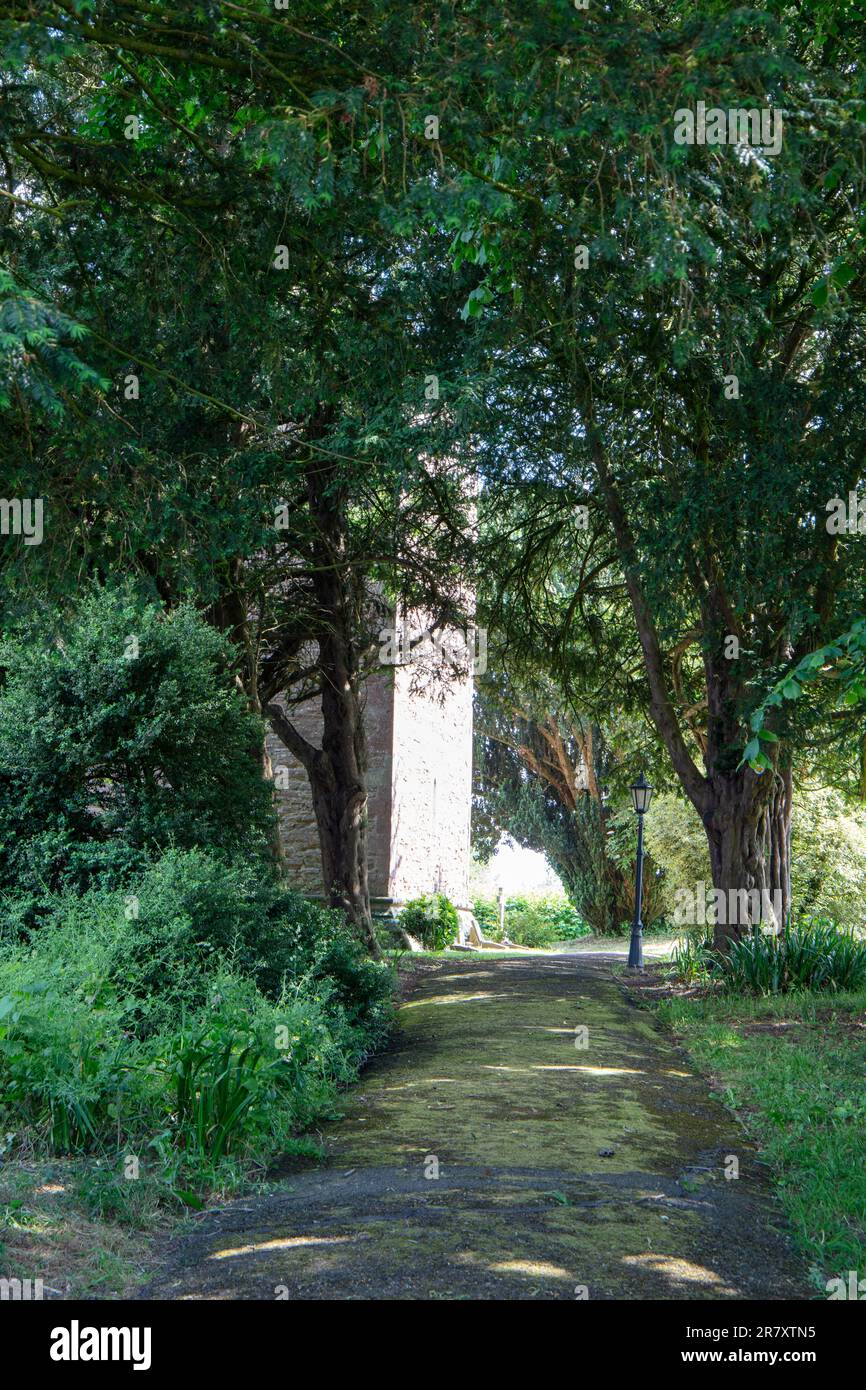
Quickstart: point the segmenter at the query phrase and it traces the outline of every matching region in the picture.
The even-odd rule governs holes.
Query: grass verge
[[[42,1279],[44,1298],[114,1299],[130,1295],[148,1273],[150,1241],[142,1239],[142,1231],[92,1216],[87,1211],[81,1197],[80,1185],[84,1163],[58,1158],[49,1162],[9,1162],[0,1167],[0,1274],[7,1278]],[[169,1225],[164,1212],[158,1221],[155,1210],[148,1236]]]
[[[866,991],[828,996],[802,993],[764,998],[687,997],[660,990],[656,971],[654,1009],[687,1049],[697,1067],[710,1079],[715,1095],[738,1114],[772,1173],[774,1184],[797,1244],[807,1257],[814,1286],[823,1290],[828,1280],[855,1270],[866,1276]]]

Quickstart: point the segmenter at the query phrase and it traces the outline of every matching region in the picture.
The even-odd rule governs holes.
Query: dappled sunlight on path
[[[425,962],[415,966],[415,985],[400,1012],[400,1032],[345,1099],[345,1118],[327,1128],[328,1163],[295,1173],[266,1197],[248,1198],[200,1218],[196,1231],[175,1241],[167,1265],[144,1294],[161,1298],[338,1299],[808,1298],[804,1274],[776,1225],[779,1218],[759,1178],[759,1168],[735,1121],[716,1103],[647,1014],[630,1005],[610,972],[611,958],[572,953]],[[739,1179],[724,1179],[729,1155],[739,1162]]]

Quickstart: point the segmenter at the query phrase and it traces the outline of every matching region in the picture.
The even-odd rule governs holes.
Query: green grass
[[[798,1244],[808,1259],[815,1287],[824,1288],[826,1280],[856,1269],[866,1275],[866,990],[831,997],[806,992],[766,998],[667,999],[656,1006],[663,1021],[680,1036],[698,1067],[714,1080],[717,1097],[738,1113],[772,1172],[775,1187]]]

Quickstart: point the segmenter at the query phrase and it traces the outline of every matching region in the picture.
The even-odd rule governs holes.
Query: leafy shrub
[[[787,929],[777,935],[760,930],[732,944],[728,953],[718,958],[719,975],[725,987],[736,992],[766,995],[800,989],[837,991],[858,989],[866,985],[866,944],[848,931],[841,931],[832,923],[813,922]]]
[[[681,982],[690,986],[708,986],[711,982],[711,975],[714,959],[714,947],[713,928],[704,926],[694,928],[679,939],[674,949],[672,958],[674,973]]]
[[[0,1124],[46,1152],[114,1155],[94,1189],[94,1202],[120,1205],[111,1176],[124,1153],[138,1154],[176,1187],[233,1163],[262,1162],[296,1144],[296,1133],[333,1110],[338,1088],[353,1079],[364,1059],[383,1038],[391,1017],[391,976],[388,968],[367,960],[339,916],[285,894],[277,905],[293,922],[280,941],[280,957],[263,968],[258,952],[278,938],[257,932],[248,902],[225,906],[208,939],[206,922],[196,915],[226,868],[203,857],[178,852],[152,901],[143,888],[144,913],[127,919],[121,895],[95,894],[59,900],[52,918],[32,934],[30,943],[13,943],[0,950]],[[166,886],[190,857],[207,891],[174,906],[174,917],[149,913],[157,902],[163,914],[169,905]],[[258,987],[257,973],[281,982],[270,998]],[[148,942],[159,956],[155,967],[148,955]]]
[[[566,899],[561,897],[521,896],[508,899],[506,903],[505,930],[509,940],[518,945],[529,947],[548,948],[560,941],[578,939],[590,934],[590,928]],[[500,937],[498,904],[495,899],[477,898],[474,903],[474,913],[485,934],[495,939]]]
[[[50,643],[35,627],[1,644],[6,683],[0,692],[0,874],[11,887],[0,909],[0,1128],[34,1151],[89,1155],[86,1182],[89,1207],[135,1219],[154,1201],[197,1202],[193,1190],[300,1147],[299,1132],[332,1111],[337,1094],[386,1034],[391,1019],[392,979],[389,968],[368,959],[340,913],[318,907],[278,884],[268,855],[272,795],[255,757],[263,731],[225,680],[224,644],[189,607],[166,614],[125,591],[92,593]],[[123,1182],[124,1154],[140,1160],[142,1184]]]
[[[475,897],[473,904],[473,913],[483,933],[493,939],[499,939],[499,911],[497,899],[488,897]]]
[[[436,893],[415,899],[407,903],[400,914],[400,924],[403,929],[421,942],[425,949],[439,951],[451,945],[458,935],[459,919],[456,909],[445,895]]]
[[[387,964],[372,960],[340,912],[315,905],[293,893],[283,892],[273,910],[258,946],[268,963],[257,972],[264,989],[273,991],[279,970],[282,983],[289,978],[332,1011],[338,1009],[347,1027],[355,1032],[358,1042],[355,1056],[358,1063],[383,1040],[391,1026],[394,982],[393,972]]]
[[[787,928],[778,934],[759,930],[731,943],[726,954],[713,949],[711,928],[691,933],[680,943],[675,953],[674,966],[677,977],[689,984],[705,984],[714,981],[729,992],[764,996],[799,990],[828,991],[853,991],[866,986],[866,941],[828,921],[815,920]]]
[[[264,1048],[253,1034],[209,1023],[190,1035],[180,1035],[172,1039],[165,1062],[173,1084],[166,1094],[171,1097],[172,1117],[182,1144],[191,1146],[196,1154],[217,1161],[244,1137],[250,1114],[257,1107],[267,1109],[286,1083],[275,1050]]]
[[[127,1000],[130,1013],[129,1024],[139,1037],[183,1026],[207,1003],[209,978],[219,969],[234,967],[252,976],[257,958],[257,926],[275,890],[263,885],[255,871],[242,865],[230,865],[205,851],[171,849],[129,881],[125,892],[95,889],[80,896],[69,893],[44,903],[45,917],[31,939],[45,949],[51,934],[58,932],[96,936],[103,942],[105,967],[116,990]]]
[[[143,1093],[152,1087],[152,1078],[142,1071],[138,1045],[125,1033],[125,1008],[107,982],[99,951],[84,942],[78,967],[53,952],[43,960],[31,952],[0,961],[0,1103],[6,1128],[27,1127],[37,1143],[52,1152],[66,1153],[97,1147],[124,1113],[134,1125],[134,1113],[149,1106]]]
[[[272,821],[272,794],[252,753],[262,741],[262,728],[227,679],[225,641],[189,606],[168,612],[125,589],[93,589],[73,614],[42,614],[0,645],[0,663],[6,677],[0,693],[0,875],[17,897],[19,922],[37,921],[45,898],[65,888],[119,887],[161,848],[203,846],[235,858],[263,858]]]
[[[210,851],[171,849],[129,881],[124,892],[95,889],[81,895],[68,893],[44,901],[42,924],[30,937],[44,959],[61,937],[101,943],[101,969],[127,1005],[126,1026],[140,1037],[188,1027],[189,1021],[209,1001],[210,981],[215,972],[227,970],[251,980],[268,999],[275,1000],[299,985],[340,1013],[348,1028],[357,1030],[359,1057],[378,1044],[390,1025],[392,982],[390,969],[369,959],[340,912],[319,906],[279,885],[256,865],[232,864]]]

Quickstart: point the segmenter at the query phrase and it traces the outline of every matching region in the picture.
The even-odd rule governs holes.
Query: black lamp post
[[[635,812],[638,817],[638,842],[636,866],[635,906],[628,960],[629,967],[640,969],[643,965],[643,924],[641,919],[642,899],[643,865],[644,854],[643,847],[643,818],[649,806],[654,789],[646,780],[642,771],[639,778],[630,788]]]

